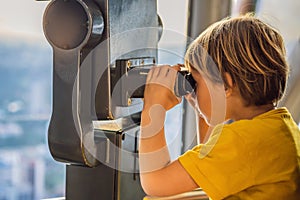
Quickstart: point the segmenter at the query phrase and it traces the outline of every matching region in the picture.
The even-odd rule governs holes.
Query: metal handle
[[[48,132],[48,141],[50,150],[52,155],[56,160],[69,163],[83,164],[93,166],[97,164],[96,158],[92,155],[93,147],[92,120],[88,113],[82,113],[82,110],[91,110],[84,102],[91,102],[91,96],[85,95],[81,95],[82,91],[91,90],[89,87],[84,86],[81,82],[91,79],[90,74],[85,74],[80,70],[80,66],[85,57],[92,48],[98,44],[101,38],[104,27],[102,15],[96,4],[89,0],[84,1],[80,0],[52,0],[48,6],[44,15],[44,32],[47,39],[53,48],[54,63],[53,66],[53,109]],[[85,139],[90,144],[88,152],[85,146]],[[83,49],[86,53],[83,55]]]

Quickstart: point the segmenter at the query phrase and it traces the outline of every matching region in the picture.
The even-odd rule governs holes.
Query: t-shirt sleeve
[[[197,146],[193,149],[188,151],[178,159],[181,164],[197,184],[213,199],[222,199],[228,196],[236,193],[250,186],[252,180],[249,179],[250,167],[247,162],[247,152],[245,149],[245,144],[238,134],[233,131],[225,125],[219,125],[214,130],[208,142]]]

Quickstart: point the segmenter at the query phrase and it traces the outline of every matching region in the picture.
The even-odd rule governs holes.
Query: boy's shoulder
[[[226,124],[221,125],[215,130],[219,130],[218,132],[225,137],[232,137],[241,139],[245,141],[249,141],[254,140],[256,141],[269,140],[269,138],[274,138],[274,136],[281,136],[279,138],[284,137],[292,134],[294,138],[296,135],[300,135],[300,131],[298,125],[296,124],[288,110],[285,108],[279,108],[267,112],[255,117],[252,119],[245,119],[236,121]]]
[[[244,129],[252,131],[254,129],[262,129],[260,128],[266,129],[270,129],[274,128],[276,129],[281,126],[285,124],[287,120],[294,122],[292,117],[288,110],[286,108],[282,107],[282,108],[273,109],[273,110],[263,113],[257,116],[252,119],[243,119],[229,123],[225,124],[224,127],[234,130],[242,130]]]

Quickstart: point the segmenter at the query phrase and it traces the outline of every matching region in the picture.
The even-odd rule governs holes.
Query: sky
[[[39,2],[34,0],[1,0],[0,13],[0,37],[7,36],[16,35],[20,35],[42,39],[44,36],[42,30],[42,18],[45,8],[48,3],[47,1],[43,1]]]
[[[43,40],[44,40],[44,35],[42,29],[42,18],[46,7],[49,1],[21,0],[1,0],[0,13],[0,37],[15,35],[21,35]],[[258,9],[262,17],[269,21],[276,27],[278,27],[288,42],[300,36],[300,13],[300,0],[259,0],[260,6]],[[185,30],[185,23],[186,19],[184,10],[186,10],[187,0],[158,0],[158,11],[162,17],[164,22],[164,28],[184,34]],[[171,3],[173,7],[169,7]],[[172,40],[176,42],[176,39]]]
[[[39,39],[43,39],[44,37],[42,27],[42,19],[45,9],[49,2],[49,1],[22,0],[21,0],[1,0],[0,13],[0,37],[8,36],[13,35],[21,35],[29,37],[33,37]],[[174,30],[179,32],[184,31],[185,25],[185,19],[184,12],[180,12],[185,6],[187,1],[183,0],[160,0],[158,8],[159,12],[163,15],[164,19],[169,21],[165,26],[165,28]],[[170,1],[177,2],[172,5],[172,9],[176,12],[168,12],[168,10],[162,8],[168,7]],[[178,20],[172,20],[175,16]]]

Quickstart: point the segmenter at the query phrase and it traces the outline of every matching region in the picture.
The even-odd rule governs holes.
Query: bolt
[[[127,68],[130,68],[132,64],[131,61],[127,61]]]
[[[128,106],[130,106],[132,102],[132,101],[129,97],[128,99],[128,103],[127,101]]]

